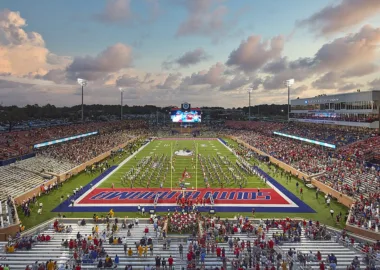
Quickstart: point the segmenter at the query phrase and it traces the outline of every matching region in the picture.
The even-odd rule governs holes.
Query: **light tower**
[[[84,122],[84,104],[83,100],[84,92],[84,86],[88,85],[87,84],[87,81],[83,79],[79,78],[78,77],[77,81],[80,86],[81,84],[81,89],[82,93],[81,95],[82,99],[81,110],[81,114],[82,122]]]
[[[290,79],[285,81],[285,85],[287,86],[288,90],[288,122],[290,119],[290,88],[294,83],[294,79]]]
[[[121,94],[121,112],[119,113],[121,113],[120,117],[122,121],[123,119],[123,96],[124,88],[120,87],[118,88]]]
[[[249,97],[249,122],[251,119],[251,94],[253,90],[252,88],[248,88],[247,93],[248,91]]]

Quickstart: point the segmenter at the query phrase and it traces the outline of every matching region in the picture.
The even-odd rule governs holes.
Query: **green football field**
[[[262,188],[268,186],[256,176],[248,174],[236,166],[236,156],[218,140],[154,140],[147,145],[134,156],[121,166],[106,180],[98,187],[110,188],[113,184],[115,188],[143,187],[158,188],[161,186],[174,189],[180,189],[181,182],[189,188],[205,188],[204,173],[202,169],[202,163],[210,187],[217,188],[221,188],[221,181],[225,188],[241,187]],[[174,154],[179,151],[191,151],[193,155],[187,156],[182,156]],[[236,175],[236,180],[223,181],[223,177],[230,178],[234,178],[230,175]],[[213,177],[207,177],[206,165],[208,166]],[[184,179],[184,171],[186,170],[186,176]],[[173,160],[173,166],[171,166],[171,160]]]
[[[306,188],[304,191],[304,196],[301,197],[296,186],[298,179],[292,176],[290,181],[288,182],[285,177],[273,172],[274,166],[262,163],[251,158],[250,162],[260,166],[265,171],[273,177],[287,189],[313,208],[317,213],[282,213],[284,212],[273,213],[259,212],[255,214],[255,218],[275,218],[296,217],[317,220],[324,224],[344,229],[345,223],[343,218],[337,225],[334,218],[331,218],[329,210],[332,209],[337,213],[343,213],[343,215],[348,211],[347,207],[339,203],[333,199],[330,207],[326,206],[323,195],[315,199],[315,190]],[[88,184],[99,175],[99,172],[93,174],[89,174],[82,172],[66,181],[62,187],[38,198],[38,202],[44,203],[44,210],[40,216],[37,212],[39,206],[31,204],[31,217],[24,217],[21,207],[18,207],[18,214],[23,224],[28,229],[57,216],[59,214],[51,211],[59,205],[61,196],[65,197],[72,192],[72,190],[80,186],[84,186]],[[133,158],[121,167],[120,170],[128,170],[128,166],[133,166],[133,162],[135,162],[152,152],[148,149],[154,149],[155,144],[159,142],[159,140],[148,145],[140,152],[136,155],[136,161]],[[199,152],[211,150],[209,152],[230,154],[227,148],[217,141],[214,141],[215,148],[211,147],[199,147]],[[110,165],[114,165],[123,164],[125,159],[129,157],[130,151],[125,151],[119,156],[107,159]],[[93,212],[64,212],[63,214],[68,218],[92,218]],[[109,188],[114,180],[116,186],[122,187],[120,183],[120,177],[116,177],[112,181],[111,177],[102,185]],[[127,216],[131,217],[140,216],[137,212],[117,212],[117,216],[122,217]],[[184,164],[180,166],[179,159],[175,165],[177,177],[181,177]],[[223,138],[231,148],[238,150],[239,147],[237,143],[227,138]],[[235,213],[222,212],[217,215],[223,218],[231,218],[237,214]],[[254,177],[247,183],[251,187],[255,187],[254,182],[260,181]],[[165,147],[156,147],[156,152],[159,148],[164,152],[171,151]],[[192,145],[192,141],[180,141],[183,143]],[[137,150],[143,140],[143,138],[136,145]],[[187,181],[194,181],[194,175]],[[98,212],[99,215],[106,215],[107,213]],[[203,180],[201,179],[198,183],[202,186]],[[234,156],[230,155],[229,159],[234,160]],[[185,165],[192,162],[187,160]],[[204,141],[197,141],[200,145]],[[188,168],[189,171],[193,169]]]

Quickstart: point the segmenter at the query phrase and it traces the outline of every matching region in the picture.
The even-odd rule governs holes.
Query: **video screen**
[[[201,121],[201,112],[196,110],[189,111],[173,110],[171,112],[171,118],[172,122],[179,123],[200,123]]]

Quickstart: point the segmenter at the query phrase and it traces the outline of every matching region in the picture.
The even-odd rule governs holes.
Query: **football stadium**
[[[71,1],[37,4],[38,10],[25,1],[25,8],[7,0],[0,7],[0,81],[0,270],[133,269],[241,270],[346,269],[380,269],[380,89],[380,80],[373,77],[378,68],[376,54],[380,40],[380,30],[367,23],[356,33],[336,38],[322,45],[313,56],[293,59],[297,46],[286,56],[282,46],[301,34],[294,30],[288,37],[278,36],[268,40],[252,34],[231,52],[225,63],[218,62],[208,70],[192,71],[193,66],[210,60],[236,36],[244,32],[231,21],[229,27],[222,17],[233,9],[243,17],[249,8],[240,2],[184,0],[178,2],[110,0],[101,7],[96,1],[89,9],[103,8],[91,14],[82,3],[75,3],[84,14],[74,15]],[[298,27],[310,27],[308,34],[318,30],[318,35],[334,34],[355,24],[344,16],[354,16],[356,27],[380,10],[380,5],[369,0],[343,0],[331,6],[314,3],[304,11],[311,17],[296,23]],[[202,44],[214,54],[207,54],[202,46],[175,59],[179,47],[164,47],[173,54],[164,59],[159,70],[154,72],[156,53],[161,52],[160,41],[177,42],[187,35],[194,35],[192,42]],[[171,9],[189,12],[187,21],[180,22],[174,39],[154,36],[161,29],[165,11],[171,14]],[[130,47],[120,41],[94,56],[93,50],[106,39],[98,33],[108,33],[110,40],[122,40],[125,28],[138,39]],[[85,54],[76,46],[74,50],[51,30],[60,28],[71,32],[79,44],[88,48]],[[139,70],[145,45],[152,57],[145,73]],[[30,28],[40,27],[48,42]],[[140,28],[154,31],[141,37]],[[211,41],[211,45],[204,44],[196,34]],[[57,55],[47,49],[46,43],[55,48]],[[179,21],[174,12],[169,24]],[[343,20],[335,24],[331,14]],[[41,24],[49,16],[52,25]],[[144,43],[145,39],[153,41],[157,47]],[[350,60],[353,55],[361,55],[360,59]],[[269,1],[262,6],[269,12]],[[371,79],[365,86],[363,76]],[[78,23],[84,28],[75,32]],[[318,39],[313,46],[320,46]]]

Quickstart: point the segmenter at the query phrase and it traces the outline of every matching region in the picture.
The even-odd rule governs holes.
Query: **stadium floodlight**
[[[288,90],[288,122],[290,119],[290,87],[294,84],[295,80],[294,79],[290,79],[285,81],[285,85],[287,86]]]
[[[249,95],[249,122],[251,119],[251,94],[253,90],[253,88],[248,88],[247,91]]]
[[[124,88],[122,87],[120,87],[118,88],[121,94],[121,113],[120,117],[122,121],[123,119],[123,96]]]
[[[81,110],[82,118],[82,122],[84,122],[84,105],[83,98],[84,90],[84,86],[88,85],[87,84],[87,81],[83,79],[79,78],[78,77],[77,81],[80,86],[81,84],[82,96],[82,103]]]

